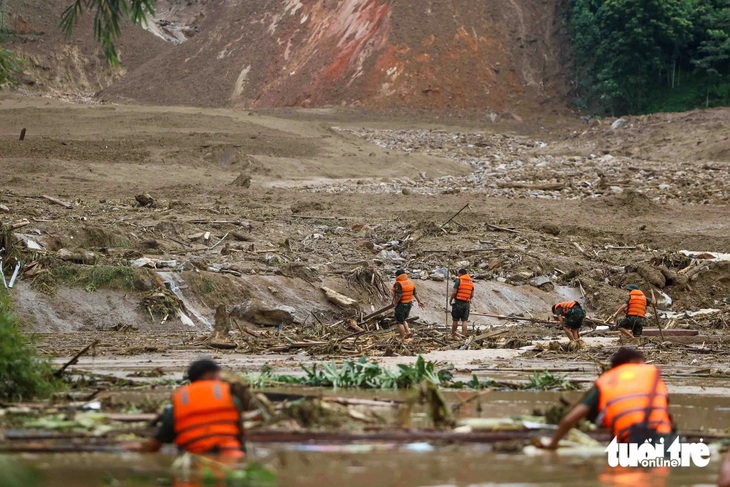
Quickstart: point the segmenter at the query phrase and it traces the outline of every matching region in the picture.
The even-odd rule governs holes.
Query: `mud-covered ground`
[[[403,266],[416,279],[429,306],[419,313],[414,344],[402,348],[393,332],[353,346],[281,349],[310,359],[347,357],[359,354],[409,356],[436,350],[469,349],[484,361],[492,360],[491,346],[540,362],[572,360],[576,354],[607,354],[613,346],[592,337],[616,338],[610,332],[596,331],[579,351],[533,350],[535,344],[558,340],[559,333],[540,324],[512,326],[508,334],[474,344],[452,342],[444,330],[445,283],[432,281],[437,269],[467,267],[478,280],[475,311],[547,319],[551,304],[564,297],[585,302],[591,316],[606,320],[625,298],[624,286],[633,282],[657,294],[660,309],[665,327],[699,329],[699,336],[671,338],[662,348],[654,337],[643,346],[659,363],[725,365],[730,264],[706,252],[726,253],[730,247],[728,192],[730,172],[726,126],[730,113],[722,109],[627,119],[626,127],[612,131],[609,120],[599,124],[563,119],[548,127],[525,122],[484,123],[476,119],[441,118],[437,113],[388,115],[332,109],[288,110],[264,112],[97,104],[81,105],[4,94],[0,106],[0,204],[7,208],[0,215],[17,254],[5,254],[4,271],[9,278],[17,259],[24,261],[13,298],[29,332],[37,333],[41,350],[62,360],[96,337],[98,354],[112,358],[149,354],[164,362],[169,355],[210,353],[205,344],[216,305],[237,306],[255,299],[294,308],[284,334],[246,322],[260,338],[247,337],[234,325],[232,336],[240,348],[223,356],[266,354],[285,341],[330,341],[350,333],[342,322],[332,331],[326,328],[353,314],[327,302],[319,288],[324,285],[357,299],[364,314],[387,304],[387,297],[353,282],[352,272],[365,266],[376,270],[388,289],[395,269]],[[176,284],[190,321],[184,324],[152,298],[163,282]],[[98,282],[88,276],[91,263],[120,273]],[[505,322],[476,315],[472,321],[480,333]],[[134,197],[147,194],[154,202],[146,207]],[[718,310],[694,317],[685,313],[701,309]],[[456,350],[448,359],[465,366]],[[136,260],[147,266],[126,273]],[[43,198],[44,194],[61,200],[67,207]],[[21,128],[27,128],[24,142],[17,140]],[[461,208],[460,216],[442,225]]]

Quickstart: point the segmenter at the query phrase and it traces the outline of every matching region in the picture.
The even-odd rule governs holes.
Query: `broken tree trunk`
[[[206,344],[212,348],[225,349],[234,349],[238,346],[230,339],[230,319],[225,305],[219,305],[216,310],[214,329]]]
[[[348,309],[359,309],[359,305],[358,301],[351,298],[329,288],[322,286],[321,289],[325,294],[328,301],[340,307]]]

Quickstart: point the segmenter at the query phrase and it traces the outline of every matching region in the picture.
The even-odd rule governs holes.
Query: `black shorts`
[[[412,307],[412,303],[399,303],[395,308],[395,319],[398,324],[405,322],[409,315]]]
[[[578,306],[574,306],[565,313],[563,322],[565,327],[576,330],[580,329],[583,323],[586,313],[583,308]]]
[[[643,329],[645,325],[645,318],[637,316],[628,316],[621,320],[618,325],[621,328],[627,329],[631,331],[634,336],[641,336]]]
[[[468,321],[470,312],[470,302],[465,301],[455,300],[452,306],[451,314],[454,321]]]

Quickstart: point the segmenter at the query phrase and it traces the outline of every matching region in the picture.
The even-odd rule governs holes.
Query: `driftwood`
[[[94,341],[75,354],[71,359],[67,362],[58,370],[54,372],[54,377],[61,377],[66,369],[70,366],[76,364],[79,358],[84,355],[87,351],[93,347],[98,344],[98,340],[94,340]]]
[[[516,234],[520,233],[519,232],[515,230],[486,223],[486,227],[491,230],[496,231],[506,232]]]
[[[375,318],[381,315],[394,308],[396,306],[392,303],[388,305],[375,311],[374,312],[363,317],[361,322],[358,324],[362,325]]]
[[[46,195],[41,195],[41,198],[45,199],[51,202],[64,207],[65,208],[69,209],[73,209],[73,204],[53,197]]]
[[[566,185],[563,183],[555,183],[535,184],[521,183],[513,182],[515,183],[508,182],[510,183],[498,183],[498,188],[522,189],[535,190],[554,191],[558,191],[566,188]]]
[[[219,224],[217,225],[227,224],[244,227],[250,230],[252,227],[250,223],[244,221],[222,220],[209,220],[198,219],[194,220],[189,220],[188,223],[193,224],[209,224],[214,225]]]

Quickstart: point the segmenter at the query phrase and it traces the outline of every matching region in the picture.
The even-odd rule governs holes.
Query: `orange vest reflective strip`
[[[408,278],[406,274],[402,274],[396,278],[396,282],[393,286],[393,291],[396,292],[396,285],[399,284],[401,288],[401,298],[399,303],[407,304],[412,302],[414,294],[415,286]]]
[[[599,393],[599,409],[603,418],[603,425],[612,431],[613,436],[617,437],[619,442],[627,442],[631,426],[640,424],[644,421],[649,399],[658,369],[650,364],[631,364],[622,365],[610,370],[599,377],[596,383]],[[651,411],[648,420],[648,427],[661,434],[673,432],[668,412],[668,390],[663,381],[659,379]]]
[[[242,452],[241,435],[242,426],[239,412],[233,400],[228,383],[214,380],[194,382],[177,390],[172,396],[174,419],[174,426],[176,435],[175,442],[179,447],[193,453],[201,453],[235,451]]]
[[[471,301],[472,294],[474,287],[471,277],[465,274],[459,276],[459,286],[457,292],[456,299],[462,301]]]
[[[562,302],[558,303],[555,305],[556,311],[556,313],[558,309],[562,309],[563,313],[579,304],[577,301],[569,301],[567,302]]]
[[[645,313],[647,308],[647,299],[643,292],[639,290],[632,290],[629,296],[629,300],[627,312],[627,316],[632,316],[645,317]]]

